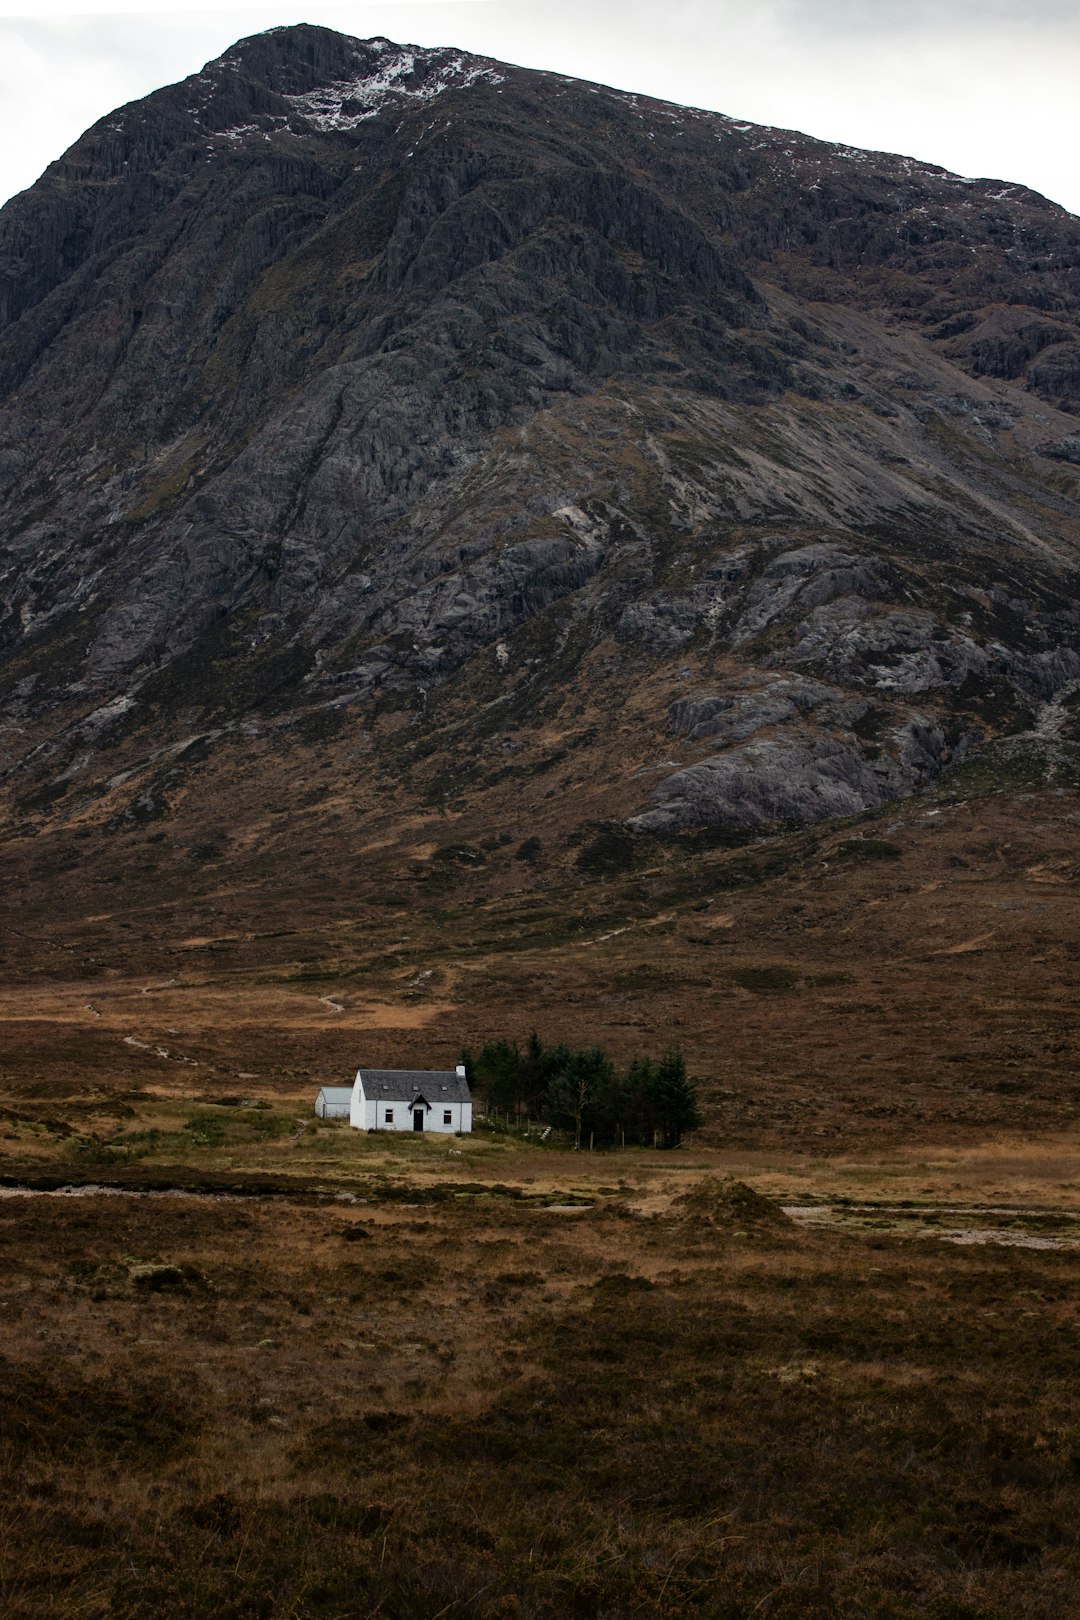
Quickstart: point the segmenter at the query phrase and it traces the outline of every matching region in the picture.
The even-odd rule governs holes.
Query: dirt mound
[[[673,1207],[684,1219],[744,1229],[788,1229],[794,1224],[777,1203],[738,1179],[706,1176],[674,1200]]]

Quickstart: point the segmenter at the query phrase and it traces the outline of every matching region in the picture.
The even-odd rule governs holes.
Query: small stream
[[[241,1192],[222,1190],[199,1190],[180,1188],[124,1188],[100,1184],[66,1185],[55,1188],[37,1188],[26,1186],[0,1186],[0,1200],[24,1198],[49,1198],[72,1199],[95,1197],[134,1199],[177,1199],[214,1202],[249,1202],[254,1198],[265,1200],[284,1200],[288,1194],[263,1191]],[[331,1201],[355,1203],[364,1201],[351,1194],[324,1195]]]
[[[994,1206],[919,1206],[908,1204],[844,1204],[782,1205],[785,1215],[803,1225],[840,1230],[874,1231],[908,1238],[931,1239],[963,1246],[990,1245],[1045,1250],[1080,1248],[1080,1215],[1053,1210]]]

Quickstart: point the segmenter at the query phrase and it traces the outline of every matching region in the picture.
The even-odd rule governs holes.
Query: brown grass
[[[637,1216],[617,1194],[570,1218],[496,1197],[431,1203],[105,1198],[0,1200],[4,1250],[0,1595],[11,1620],[162,1616],[545,1616],[1000,1617],[1060,1620],[1076,1587],[1079,1478],[1072,1380],[1080,1253],[955,1249],[856,1232],[817,1234],[778,1220],[739,1225],[714,1198],[710,1220],[670,1199]]]

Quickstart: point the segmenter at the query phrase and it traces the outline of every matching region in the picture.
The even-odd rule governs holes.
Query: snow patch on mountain
[[[430,101],[447,90],[465,88],[478,83],[502,84],[506,77],[484,61],[450,49],[421,52],[380,40],[371,42],[369,48],[378,51],[380,59],[377,68],[359,73],[355,78],[340,80],[285,98],[298,114],[321,130],[350,130],[374,116],[391,101]]]

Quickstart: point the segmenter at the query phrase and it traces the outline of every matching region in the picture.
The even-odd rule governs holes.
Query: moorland
[[[1074,807],[1068,790],[926,798],[877,818],[591,873],[574,865],[526,893],[482,892],[470,871],[431,884],[390,849],[411,904],[350,917],[348,893],[306,909],[281,885],[282,922],[243,927],[243,889],[178,893],[142,924],[134,863],[123,909],[36,918],[28,882],[3,985],[3,1534],[0,1588],[12,1616],[677,1616],[1055,1617],[1069,1612],[1077,1580],[1078,1435],[1073,1394],[1080,1217],[1073,1045]],[[316,1087],[349,1078],[350,1065],[451,1063],[460,1044],[498,1031],[521,1039],[532,1023],[563,1040],[601,1040],[622,1060],[676,1035],[699,1082],[705,1123],[678,1151],[587,1152],[487,1125],[468,1139],[366,1137],[312,1115]]]

